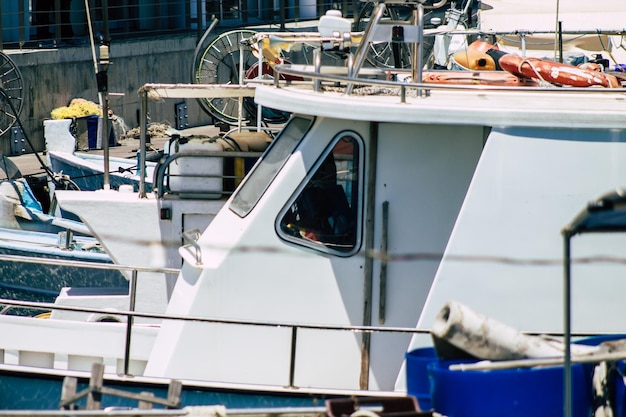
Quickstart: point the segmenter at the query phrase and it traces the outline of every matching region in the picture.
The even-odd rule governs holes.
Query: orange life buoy
[[[499,65],[505,70],[517,76],[526,77],[543,80],[555,84],[582,87],[597,86],[610,87],[621,87],[618,79],[610,74],[582,69],[572,65],[545,60],[537,58],[526,58],[512,54],[503,55],[499,60]]]
[[[538,86],[537,82],[528,78],[522,78],[504,71],[426,71],[422,73],[423,83],[451,84],[470,85],[483,85],[506,86]]]

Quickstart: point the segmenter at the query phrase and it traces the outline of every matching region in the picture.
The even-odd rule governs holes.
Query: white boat
[[[45,261],[35,262],[10,262],[0,261],[0,297],[5,298],[53,302],[64,287],[94,287],[123,288],[127,293],[128,283],[121,273],[117,271],[82,269],[79,264],[60,266],[46,264],[45,259],[62,259],[72,262],[112,263],[110,258],[84,224],[70,219],[61,218],[45,213],[29,184],[16,167],[7,157],[1,157],[0,165],[0,254],[11,256],[33,256]],[[14,309],[11,314],[19,310]]]
[[[82,152],[78,153],[72,153],[56,151],[48,151],[47,156],[49,165],[52,171],[68,177],[79,190],[87,190],[91,191],[95,190],[102,189],[104,185],[104,164],[102,155],[91,154]],[[137,191],[139,181],[137,160],[117,157],[110,157],[109,162],[110,170],[109,183],[111,187],[117,190],[122,184],[131,185]],[[147,188],[151,189],[153,174],[156,163],[149,160],[146,164],[146,178]]]
[[[119,324],[59,319],[72,297],[60,297],[50,321],[0,316],[0,331],[15,336],[0,342],[5,357],[0,372],[0,394],[9,408],[51,407],[43,391],[59,393],[61,375],[86,376],[94,361],[105,364],[105,381],[118,386],[165,387],[170,378],[183,381],[183,405],[217,403],[232,407],[313,405],[327,398],[346,395],[396,397],[406,395],[404,354],[419,347],[432,347],[430,327],[446,302],[453,299],[524,331],[562,333],[562,244],[559,231],[585,203],[602,191],[621,186],[626,158],[626,91],[622,87],[506,86],[420,83],[423,67],[416,58],[412,70],[362,68],[371,43],[391,41],[391,31],[381,18],[392,3],[379,4],[365,33],[298,34],[258,33],[249,42],[305,42],[345,53],[346,64],[338,67],[283,65],[274,67],[275,84],[257,82],[255,86],[149,85],[140,90],[145,104],[149,92],[169,97],[209,96],[239,89],[238,96],[253,94],[258,105],[292,113],[292,117],[230,198],[214,199],[215,189],[202,190],[202,199],[190,198],[188,207],[170,205],[171,201],[185,201],[184,195],[144,192],[58,192],[60,206],[79,215],[117,263],[172,268],[163,241],[186,243],[178,250],[181,273],[160,287],[139,278],[136,296],[149,289],[160,294],[163,303],[157,308],[136,308],[138,317],[154,319],[149,323],[132,323],[123,311],[107,310],[109,317],[119,316]],[[623,332],[623,283],[613,265],[580,266],[573,301],[574,332]],[[577,244],[575,257],[598,253],[619,254],[623,238]],[[422,38],[418,25],[395,25],[394,38],[414,43]],[[135,241],[107,236],[117,230],[140,231]],[[192,234],[187,219],[206,223],[201,234]],[[302,78],[304,82],[280,81],[279,73]],[[106,296],[94,296],[89,305],[107,305]],[[22,390],[28,380],[29,394],[15,395],[11,390]],[[449,27],[427,32],[445,37]],[[611,2],[611,10],[625,8],[621,2]],[[352,57],[349,52],[356,40],[361,41]],[[411,4],[419,18],[422,6]]]

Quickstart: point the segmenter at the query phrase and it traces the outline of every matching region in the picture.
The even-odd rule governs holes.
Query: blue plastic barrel
[[[417,397],[420,408],[425,411],[432,409],[432,403],[431,399],[429,378],[427,368],[428,364],[437,361],[435,349],[431,347],[415,349],[405,354],[406,362],[407,394]]]
[[[428,372],[431,379],[431,396],[434,410],[449,417],[551,417],[563,415],[564,396],[563,398],[564,370],[561,366],[482,371],[476,370],[462,371],[458,370],[450,371],[448,366],[459,361],[432,362],[428,366]],[[576,363],[572,368],[573,402],[573,417],[590,417],[592,409],[591,375],[586,367]]]

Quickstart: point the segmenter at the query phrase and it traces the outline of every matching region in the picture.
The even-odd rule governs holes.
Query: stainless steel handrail
[[[187,231],[182,232],[181,236],[182,235],[184,242],[194,248],[195,251],[196,265],[202,265],[202,251],[200,246],[197,242],[202,233],[197,229],[193,230]]]
[[[163,320],[171,320],[231,325],[254,326],[281,328],[289,328],[291,333],[289,341],[291,345],[290,352],[289,387],[294,387],[295,365],[297,338],[299,330],[345,331],[367,335],[376,333],[415,334],[428,334],[430,329],[422,329],[402,327],[360,326],[332,325],[307,323],[228,319],[196,316],[187,316],[156,313],[147,313],[134,311],[132,301],[129,310],[112,311],[108,309],[81,307],[40,302],[5,299],[0,299],[0,306],[7,306],[27,308],[48,311],[53,310],[112,315],[126,317],[126,336],[124,344],[124,373],[128,375],[130,359],[130,347],[132,343],[132,329],[136,318]],[[52,265],[67,265],[98,269],[108,269],[133,271],[133,281],[129,287],[129,295],[131,300],[135,300],[136,290],[137,272],[154,272],[177,273],[181,270],[170,268],[151,268],[132,266],[49,259],[11,255],[0,255],[0,261],[6,261],[32,263],[40,263]],[[577,333],[570,336],[591,336],[587,333]]]
[[[180,159],[187,158],[257,158],[261,156],[261,152],[222,151],[212,151],[195,150],[191,151],[180,151],[168,156],[165,160],[158,165],[154,175],[153,188],[157,190],[157,195],[160,199],[167,193],[172,192],[166,180],[171,176],[191,178],[218,178],[243,179],[243,176],[207,175],[177,174],[171,174],[168,169],[172,163]],[[230,190],[222,190],[220,191],[215,191],[214,194],[227,194]],[[198,192],[186,192],[190,194],[214,193],[211,191],[203,191],[202,193]]]

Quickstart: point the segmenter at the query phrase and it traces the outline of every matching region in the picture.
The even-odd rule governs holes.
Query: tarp
[[[592,2],[588,0],[482,0],[480,13],[481,29],[506,31],[515,29],[554,31],[560,21],[564,31],[577,31],[586,30],[593,31],[597,29],[608,30],[622,30],[626,24],[624,18],[626,11],[626,2],[622,0],[601,0]]]
[[[623,31],[626,26],[626,0],[603,0],[592,2],[585,0],[482,0],[478,27],[483,31],[501,33],[527,33],[524,38],[525,44],[522,48],[522,38],[518,35],[498,36],[498,43],[508,52],[529,56],[552,59],[557,57],[558,46],[556,32],[560,29],[563,34],[562,48],[565,55],[583,54],[590,59],[599,53],[611,60],[611,69],[617,64],[626,63],[626,52],[622,47],[622,35],[611,34]],[[592,35],[584,36],[580,33],[589,33]],[[526,53],[519,53],[523,48]]]

